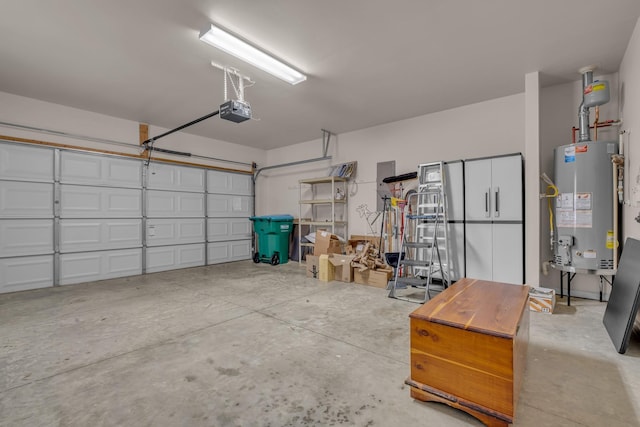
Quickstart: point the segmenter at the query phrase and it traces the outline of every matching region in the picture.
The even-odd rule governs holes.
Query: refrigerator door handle
[[[500,196],[499,187],[495,187],[495,210],[494,217],[499,217],[500,215]]]
[[[491,190],[490,187],[486,193],[485,191],[485,217],[490,217],[490,210],[489,206],[490,204],[490,194]]]

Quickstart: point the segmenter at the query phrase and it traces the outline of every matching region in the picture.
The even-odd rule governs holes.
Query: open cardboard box
[[[358,252],[362,251],[366,243],[370,243],[377,248],[380,242],[380,236],[353,235],[351,235],[348,241],[346,248],[346,252],[349,254],[353,253],[357,254]]]
[[[351,266],[351,261],[354,259],[355,255],[347,255],[333,254],[329,256],[329,261],[332,265],[334,269],[334,280],[345,282],[353,282],[353,269]]]
[[[368,269],[361,272],[358,268],[353,268],[353,275],[355,283],[367,285],[376,287],[381,288],[387,288],[388,282],[391,278],[393,273],[393,268],[389,267],[385,267],[374,270]]]
[[[342,254],[342,249],[341,244],[337,236],[327,231],[322,230],[318,230],[316,233],[314,247],[314,251],[313,255],[318,256],[325,254]]]

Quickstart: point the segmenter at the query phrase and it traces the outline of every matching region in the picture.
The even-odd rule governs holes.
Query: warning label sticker
[[[614,235],[613,230],[609,230],[607,231],[606,242],[606,248],[609,249],[613,249],[616,247],[616,243],[614,239]]]
[[[593,220],[592,210],[582,210],[564,209],[558,208],[556,211],[556,223],[557,227],[576,228],[592,228]]]
[[[557,208],[566,209],[573,209],[574,193],[562,193],[557,196],[557,205],[556,203]]]
[[[566,163],[570,163],[575,162],[575,146],[572,145],[564,148],[564,162]]]
[[[575,209],[578,210],[591,210],[592,208],[592,193],[576,193],[575,202]]]

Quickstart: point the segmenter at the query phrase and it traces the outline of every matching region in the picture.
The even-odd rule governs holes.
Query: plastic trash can
[[[258,243],[253,258],[254,263],[264,262],[274,265],[287,263],[289,256],[289,241],[293,226],[293,217],[290,215],[268,215],[252,217],[249,219],[253,221],[254,231],[258,237]]]

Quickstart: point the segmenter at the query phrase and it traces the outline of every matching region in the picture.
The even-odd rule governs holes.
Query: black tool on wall
[[[632,238],[627,238],[622,253],[603,320],[606,329],[617,351],[621,354],[626,352],[640,303],[640,241]]]

